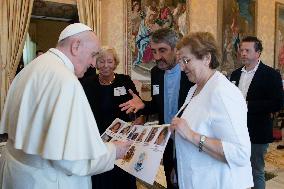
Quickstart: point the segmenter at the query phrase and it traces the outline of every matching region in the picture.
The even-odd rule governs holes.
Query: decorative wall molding
[[[76,0],[41,0],[47,2],[52,2],[66,4],[76,5],[77,4]]]
[[[68,19],[70,20],[75,19],[78,15],[78,13],[76,3],[74,4],[69,3],[71,2],[65,1],[49,1],[35,0],[33,6],[33,8],[32,15],[40,18],[45,19],[44,17],[48,17],[52,19],[49,20],[56,18]]]

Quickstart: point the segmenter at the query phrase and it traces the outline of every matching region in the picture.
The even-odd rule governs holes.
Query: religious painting
[[[189,0],[127,0],[127,61],[126,70],[127,74],[131,75],[132,79],[141,81],[144,84],[150,84],[150,71],[155,65],[155,64],[149,43],[150,43],[150,36],[152,32],[160,28],[168,27],[174,29],[181,36],[185,35],[189,29],[188,14],[189,16]]]
[[[280,70],[282,74],[283,72],[284,74],[284,4],[278,3],[276,3],[276,8],[275,28],[275,51],[274,66],[275,68]]]
[[[241,65],[238,54],[239,50],[240,43],[243,37],[250,35],[255,35],[256,33],[255,29],[256,13],[256,0],[223,0],[223,5],[222,28],[222,62],[220,68],[223,73],[228,76],[230,75],[232,71],[240,67]]]

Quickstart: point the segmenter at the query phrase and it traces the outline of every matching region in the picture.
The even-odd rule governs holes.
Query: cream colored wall
[[[101,37],[102,45],[107,45],[115,48],[116,49],[120,60],[120,64],[118,66],[116,70],[117,73],[123,73],[124,68],[124,64],[128,64],[125,61],[125,49],[126,41],[125,37],[126,35],[125,30],[124,28],[126,23],[125,22],[124,16],[126,7],[126,5],[124,0],[102,0],[101,3]]]
[[[263,59],[264,63],[273,67],[274,61],[274,56],[275,26],[275,6],[276,2],[279,2],[284,4],[284,0],[257,0],[258,4],[257,21],[257,36],[262,40],[264,49],[262,56],[262,61]]]
[[[205,31],[210,32],[217,38],[217,23],[218,15],[217,17],[218,0],[210,0],[210,4],[209,2],[208,4],[209,0],[191,0],[190,10],[190,14],[189,18],[190,22],[190,31]]]

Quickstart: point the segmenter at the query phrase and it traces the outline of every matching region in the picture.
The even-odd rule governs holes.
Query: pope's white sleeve
[[[102,173],[110,170],[113,169],[115,160],[116,158],[116,149],[113,143],[106,143],[106,145],[108,149],[108,153],[96,159],[92,160],[78,160],[74,161],[64,160],[55,160],[51,161],[52,165],[57,169],[60,170],[66,174],[69,175],[88,176]]]

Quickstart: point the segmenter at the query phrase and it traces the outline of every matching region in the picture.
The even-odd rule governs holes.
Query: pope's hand
[[[136,113],[139,110],[144,108],[145,106],[145,105],[142,100],[141,100],[139,96],[138,96],[130,89],[129,88],[129,93],[131,94],[133,98],[130,100],[126,102],[119,105],[119,106],[121,109],[121,111],[126,111],[127,114],[132,112]]]
[[[133,142],[131,141],[121,142],[123,141],[113,141],[112,143],[115,145],[116,149],[116,159],[122,159],[131,145],[132,145]]]

